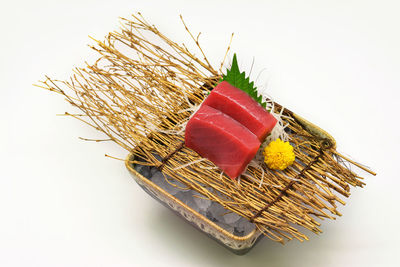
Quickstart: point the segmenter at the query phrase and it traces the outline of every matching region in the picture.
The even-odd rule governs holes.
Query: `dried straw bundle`
[[[186,122],[221,76],[221,72],[214,69],[208,61],[199,44],[198,39],[193,36],[185,25],[186,29],[201,52],[203,59],[199,59],[183,45],[179,45],[165,36],[139,14],[130,20],[122,19],[121,31],[109,33],[104,42],[98,41],[92,48],[100,54],[99,59],[92,65],[76,69],[70,81],[60,81],[47,78],[40,87],[62,94],[66,100],[82,112],[77,114],[65,113],[86,123],[107,135],[108,138],[135,155],[134,163],[156,166],[171,178],[177,180],[230,210],[252,221],[268,237],[279,242],[294,238],[302,241],[308,237],[295,226],[301,226],[315,233],[321,233],[317,219],[332,218],[341,214],[336,210],[337,202],[345,204],[337,195],[349,196],[350,185],[363,187],[361,179],[345,165],[350,162],[367,171],[364,167],[336,153],[334,141],[329,135],[318,130],[293,113],[275,103],[271,106],[275,112],[283,114],[283,123],[288,124],[286,131],[295,150],[296,162],[284,171],[271,171],[262,164],[250,165],[240,179],[240,183],[227,177],[211,162],[202,158],[198,154],[184,146],[184,131]]]

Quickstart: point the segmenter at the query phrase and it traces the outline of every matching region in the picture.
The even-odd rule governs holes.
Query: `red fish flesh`
[[[234,119],[247,128],[258,137],[258,139],[262,142],[265,138],[272,130],[277,122],[276,119],[250,96],[245,92],[231,85],[228,82],[224,81],[217,85],[203,103],[203,105],[207,105],[221,111]]]
[[[218,110],[206,105],[202,105],[201,107],[189,121],[186,127],[185,136],[185,145],[211,161],[225,172],[230,178],[234,179],[243,172],[248,163],[254,158],[260,145],[260,142],[256,135],[255,135],[240,123],[229,116]]]

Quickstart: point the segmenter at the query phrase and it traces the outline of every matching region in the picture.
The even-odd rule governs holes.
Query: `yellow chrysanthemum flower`
[[[293,147],[291,146],[289,142],[285,142],[278,138],[274,141],[270,142],[265,148],[263,152],[265,162],[270,169],[276,169],[283,170],[293,163],[295,159],[295,155],[293,151]]]

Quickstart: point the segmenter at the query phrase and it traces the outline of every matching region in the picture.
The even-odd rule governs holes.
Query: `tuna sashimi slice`
[[[206,105],[202,105],[201,107],[189,121],[186,127],[185,134],[185,145],[195,151],[203,157],[207,158],[224,171],[230,178],[234,179],[242,173],[247,165],[255,156],[260,145],[260,142],[256,136],[245,127],[235,120],[220,111]]]
[[[262,142],[265,138],[272,130],[277,122],[276,119],[250,96],[245,92],[231,85],[228,82],[224,81],[217,85],[203,103],[203,105],[207,105],[223,112],[237,121],[247,128],[258,137],[258,139]]]

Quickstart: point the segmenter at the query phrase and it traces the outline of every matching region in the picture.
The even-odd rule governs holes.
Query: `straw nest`
[[[270,106],[276,114],[281,114],[281,123],[287,125],[285,132],[294,148],[296,160],[292,166],[283,171],[271,171],[262,163],[249,165],[244,175],[240,176],[240,182],[232,180],[221,172],[215,165],[184,146],[184,132],[186,122],[221,76],[221,71],[229,46],[219,70],[214,69],[207,59],[199,43],[199,35],[195,37],[188,29],[183,21],[184,26],[199,50],[201,58],[190,52],[184,44],[180,45],[168,38],[139,14],[129,19],[121,19],[121,27],[119,31],[109,33],[104,41],[97,41],[91,48],[99,53],[99,58],[95,63],[82,68],[76,68],[73,75],[69,81],[58,81],[47,77],[40,86],[63,95],[69,103],[80,110],[78,113],[64,113],[88,124],[106,135],[108,139],[113,141],[135,155],[134,163],[156,166],[171,179],[176,179],[210,199],[219,203],[229,210],[249,219],[268,237],[279,242],[295,238],[302,241],[308,238],[303,232],[307,229],[315,233],[321,233],[319,220],[327,218],[332,219],[341,215],[337,209],[337,203],[345,204],[341,197],[349,197],[350,186],[364,186],[361,178],[350,169],[349,165],[354,164],[367,171],[364,167],[340,155],[335,149],[335,144],[333,139],[317,130],[290,111],[275,103]]]

